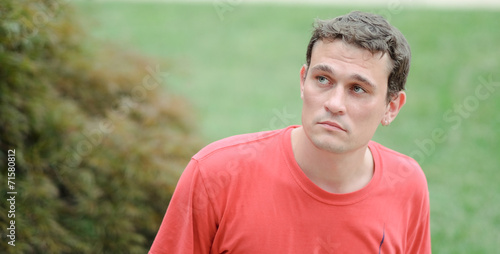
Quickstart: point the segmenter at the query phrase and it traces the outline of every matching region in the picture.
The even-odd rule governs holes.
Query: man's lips
[[[346,132],[348,131],[342,127],[342,126],[335,122],[329,121],[323,121],[318,123],[320,124],[326,127],[327,128],[332,129],[336,129]]]

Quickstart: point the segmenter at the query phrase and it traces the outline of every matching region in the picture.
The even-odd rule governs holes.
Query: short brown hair
[[[341,39],[345,42],[359,47],[368,50],[373,53],[388,53],[392,61],[392,69],[389,76],[388,81],[387,101],[389,102],[398,92],[404,90],[410,66],[411,54],[409,44],[401,32],[396,28],[388,23],[382,16],[358,11],[353,11],[351,13],[328,20],[316,20],[313,32],[307,50],[306,59],[308,69],[310,64],[312,51],[314,44],[320,40],[327,40],[332,41],[337,39]]]

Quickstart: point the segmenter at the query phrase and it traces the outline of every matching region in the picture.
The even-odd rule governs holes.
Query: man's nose
[[[338,114],[343,115],[346,111],[346,105],[345,105],[347,93],[343,88],[344,87],[337,84],[337,85],[330,90],[328,95],[328,99],[326,101],[324,105],[326,110],[333,114]]]

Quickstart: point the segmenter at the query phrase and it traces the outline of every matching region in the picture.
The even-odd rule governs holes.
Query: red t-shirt
[[[254,254],[299,253],[399,253],[420,254],[431,253],[430,241],[429,198],[426,179],[417,161],[370,141],[369,146],[374,159],[374,174],[370,182],[360,190],[345,194],[335,194],[324,191],[307,178],[294,159],[291,143],[291,130],[298,126],[291,126],[285,129],[234,136],[210,144],[194,156],[181,177],[155,240],[149,254],[202,253],[250,253]]]

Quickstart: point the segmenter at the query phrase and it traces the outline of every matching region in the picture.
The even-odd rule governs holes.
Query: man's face
[[[390,72],[391,62],[387,54],[378,53],[373,54],[366,50],[345,43],[341,40],[327,41],[320,40],[314,45],[309,68],[303,66],[301,70],[301,97],[303,101],[302,122],[304,130],[309,139],[317,148],[334,153],[343,153],[365,147],[374,134],[379,124],[386,119],[390,121],[393,119],[390,113],[394,107],[391,103],[387,104],[386,97],[388,87],[387,83]],[[396,105],[398,111],[400,106]]]

